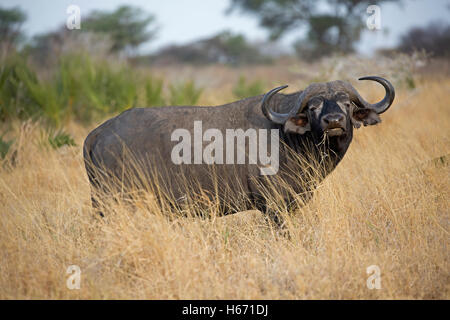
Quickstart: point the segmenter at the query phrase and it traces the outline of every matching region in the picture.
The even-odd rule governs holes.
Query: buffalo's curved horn
[[[374,110],[378,115],[388,110],[392,103],[395,97],[395,92],[394,88],[391,83],[387,80],[383,78],[376,76],[365,76],[367,77],[362,77],[357,80],[370,80],[375,81],[383,85],[385,89],[386,93],[384,98],[380,101],[376,103],[371,104],[364,100],[354,88],[350,88],[349,92],[353,101],[357,102],[364,107],[370,109]]]
[[[264,95],[261,106],[263,114],[270,120],[275,123],[280,124],[284,124],[287,120],[289,117],[289,113],[285,114],[278,113],[271,110],[269,106],[269,102],[273,95],[274,95],[278,92],[288,87],[288,85],[284,85],[273,89]]]
[[[299,113],[303,112],[306,106],[309,99],[322,89],[321,88],[320,84],[311,84],[300,94],[296,103],[294,107],[287,113],[283,113],[283,114],[275,112],[269,108],[268,103],[272,96],[281,90],[287,87],[287,85],[275,88],[268,92],[264,97],[262,103],[262,110],[265,116],[270,120],[274,122],[279,124],[283,124],[290,118],[295,116]]]

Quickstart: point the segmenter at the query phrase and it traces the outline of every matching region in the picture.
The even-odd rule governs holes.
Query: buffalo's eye
[[[321,104],[321,100],[316,98],[317,99],[312,99],[309,104],[309,108],[312,110],[314,110],[318,108]]]

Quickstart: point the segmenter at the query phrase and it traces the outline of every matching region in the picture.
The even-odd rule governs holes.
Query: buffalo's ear
[[[373,125],[377,124],[381,122],[381,119],[377,113],[370,109],[365,108],[361,109],[355,109],[352,111],[352,115],[351,119],[352,123],[355,128],[359,128],[363,123],[364,126]]]
[[[311,128],[308,117],[304,114],[300,114],[295,116],[288,119],[284,125],[284,131],[287,132],[295,133],[299,134],[303,134],[306,132],[311,130]]]

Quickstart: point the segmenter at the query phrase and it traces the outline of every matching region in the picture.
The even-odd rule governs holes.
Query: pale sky
[[[259,27],[257,19],[251,16],[241,14],[237,11],[231,15],[225,15],[225,11],[229,5],[229,0],[94,0],[0,0],[0,6],[8,8],[14,6],[19,6],[28,14],[28,19],[24,26],[24,31],[30,36],[49,31],[64,24],[68,16],[66,12],[67,7],[72,4],[78,5],[81,10],[81,29],[83,21],[83,16],[94,9],[105,10],[112,10],[123,4],[135,5],[155,15],[160,28],[157,38],[151,42],[142,46],[141,52],[149,52],[170,44],[184,44],[200,38],[208,37],[221,31],[226,30],[242,33],[250,40],[256,41],[266,39],[268,34],[266,30]],[[449,22],[450,12],[450,0],[403,0],[403,4],[386,4],[381,6],[381,31],[366,31],[357,46],[359,52],[370,55],[377,48],[394,46],[401,35],[413,26],[424,26],[430,22],[439,20]],[[280,46],[288,47],[299,34],[294,32],[280,41]]]

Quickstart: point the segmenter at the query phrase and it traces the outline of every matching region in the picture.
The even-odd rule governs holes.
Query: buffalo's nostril
[[[323,120],[326,123],[324,124],[338,123],[342,123],[345,119],[345,117],[343,115],[339,114],[331,114],[324,117]]]

